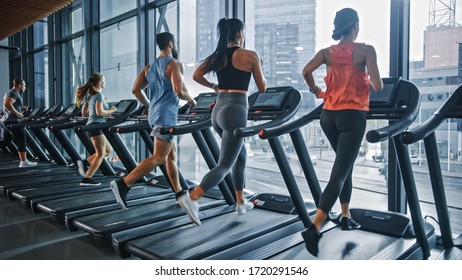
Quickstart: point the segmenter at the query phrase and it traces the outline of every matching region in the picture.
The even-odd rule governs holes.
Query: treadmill
[[[255,205],[254,209],[241,216],[235,214],[235,205],[229,204],[205,210],[201,202],[200,210],[201,226],[191,224],[172,219],[155,223],[113,234],[113,246],[121,257],[125,258],[133,255],[143,259],[202,259],[245,242],[251,242],[261,236],[269,233],[276,232],[283,236],[300,230],[303,226],[296,214],[292,199],[288,196],[269,193],[261,193],[249,198]],[[249,96],[249,109],[248,120],[263,121],[253,126],[239,129],[235,134],[244,136],[256,133],[261,129],[283,124],[294,116],[301,103],[301,93],[292,87],[277,87],[268,89],[265,93],[255,93]],[[310,208],[314,211],[314,205],[307,202],[305,207]],[[188,219],[184,215],[181,219]]]
[[[48,157],[40,147],[32,136],[29,131],[26,130],[27,146],[28,157],[31,157],[43,161],[49,161]],[[45,107],[38,107],[30,111],[24,112],[24,118],[19,121],[19,122],[15,124],[11,124],[8,126],[15,125],[20,125],[25,124],[31,120],[38,118],[42,116],[46,113]],[[19,165],[19,160],[16,156],[12,162],[9,158],[0,161],[0,168],[8,169],[11,168],[15,168]],[[15,154],[17,151],[17,147],[13,142],[12,144]],[[5,125],[2,123],[3,127]]]
[[[72,196],[66,195],[58,197],[53,197],[35,198],[30,201],[31,207],[50,214],[53,219],[60,223],[65,223],[72,232],[78,229],[73,225],[73,219],[79,217],[102,212],[109,212],[113,210],[120,210],[120,206],[116,202],[112,192],[109,187],[109,182],[101,187],[101,189],[89,191],[80,191]],[[133,158],[118,134],[122,133],[139,132],[148,147],[152,150],[153,145],[148,132],[147,118],[142,108],[133,115],[130,115],[126,120],[132,121],[137,120],[142,122],[131,125],[113,126],[122,123],[121,119],[100,124],[95,124],[102,129],[105,134],[122,161],[129,171],[136,166]],[[157,177],[150,178],[148,183],[142,182],[134,186],[129,194],[128,200],[131,205],[145,204],[147,203],[174,197],[169,185],[164,178],[164,181]],[[82,126],[75,129],[79,132],[85,130],[92,129],[93,125],[89,126]]]
[[[439,260],[458,260],[462,259],[462,234],[459,234],[454,240],[453,237],[445,189],[438,152],[438,148],[435,131],[446,119],[453,118],[461,121],[462,117],[462,85],[460,85],[438,109],[433,114],[430,118],[420,125],[402,133],[402,139],[403,143],[408,145],[423,139],[431,183],[441,236],[443,250],[437,258]]]
[[[96,196],[109,190],[109,182],[115,179],[116,174],[105,158],[103,162],[107,164],[107,169],[103,164],[100,168],[105,176],[97,175],[94,177],[97,181],[101,181],[102,185],[90,187],[84,187],[80,186],[81,177],[77,174],[80,179],[79,181],[53,186],[26,189],[14,192],[14,196],[22,199],[25,204],[29,203],[29,207],[35,212],[41,211],[51,214],[52,219],[61,223],[65,222],[63,216],[58,214],[54,213],[53,209],[37,207],[39,204],[48,203],[48,201],[66,200],[73,201],[77,201],[81,195]],[[118,109],[111,116],[107,118],[105,123],[99,124],[85,125],[86,121],[80,118],[74,119],[67,123],[50,125],[49,129],[56,131],[65,128],[74,128],[79,137],[91,154],[94,150],[88,135],[83,131],[82,127],[91,128],[96,125],[101,126],[106,123],[109,127],[112,124],[117,124],[125,121],[129,115],[135,113],[139,103],[135,100],[130,100],[123,100],[116,104]],[[59,136],[68,140],[63,133]]]
[[[3,182],[4,187],[4,191],[10,199],[21,199],[24,205],[31,208],[34,212],[38,212],[34,205],[38,202],[36,201],[30,205],[32,196],[40,201],[45,199],[49,199],[49,195],[56,191],[63,193],[67,189],[82,190],[80,183],[82,179],[75,168],[67,167],[58,167],[54,166],[44,170],[38,169],[33,169],[33,171],[39,170],[26,178],[22,177],[17,180]],[[57,128],[61,129],[74,127],[77,124],[82,124],[86,123],[87,119],[78,117],[73,114],[72,117],[65,116],[61,119],[47,120],[28,124],[36,131],[41,132],[44,140],[48,139],[50,146],[54,146],[42,130],[47,126],[56,130]],[[116,105],[119,105],[118,110],[108,117],[108,121],[116,121],[124,118],[138,106],[136,100],[123,100]],[[62,145],[72,157],[74,162],[81,159],[64,133],[57,139],[62,141]],[[105,158],[100,168],[105,176],[115,175],[115,172]],[[81,133],[80,137],[89,152],[94,154],[94,149],[90,139],[85,133]],[[86,192],[92,192],[99,191],[100,186],[90,188],[86,188]],[[97,180],[101,179],[105,180],[100,173],[96,173],[94,178]],[[69,106],[70,110],[76,110],[73,106]],[[25,190],[19,194],[20,190]]]
[[[164,169],[164,179],[157,177],[153,179],[156,186],[148,185],[133,186],[128,195],[128,210],[123,210],[117,203],[109,208],[82,209],[78,211],[70,211],[65,214],[66,224],[71,231],[80,229],[92,234],[96,243],[102,246],[111,246],[112,233],[179,216],[184,216],[182,223],[190,223],[183,210],[175,201],[175,196],[169,185],[158,187],[158,181],[168,181],[167,174]],[[211,108],[217,95],[213,93],[203,93],[196,97],[197,104],[194,108],[190,108],[186,105],[179,109],[178,118],[180,122],[185,121],[189,123],[172,128],[179,135],[192,133],[197,144],[210,168],[213,168],[216,164],[212,154],[208,149],[208,145],[202,134],[204,130],[210,130],[211,122],[210,123]],[[143,122],[138,124],[111,128],[110,130],[121,132],[141,129],[143,139],[152,152],[153,142],[147,131],[151,131],[145,115],[138,118]],[[210,196],[205,198],[206,208],[225,204],[222,200]],[[234,201],[229,191],[230,187],[224,181],[219,187],[225,192],[227,199]],[[196,183],[184,180],[180,173],[180,182],[183,188],[188,188]],[[151,195],[141,199],[137,199],[136,194],[147,189]],[[115,203],[114,195],[110,192],[111,203]]]
[[[49,150],[54,160],[53,162],[41,162],[32,168],[25,168],[21,169],[14,167],[14,170],[8,170],[8,172],[3,175],[0,186],[3,195],[9,197],[10,199],[14,199],[11,195],[12,192],[16,190],[53,184],[57,184],[59,181],[72,179],[77,180],[81,180],[81,178],[73,175],[78,174],[75,168],[69,167],[67,161],[48,137],[43,130],[43,128],[38,128],[34,126],[46,125],[50,119],[50,115],[36,120],[27,122],[29,124],[21,124],[28,127],[31,126],[35,133],[41,141]],[[27,128],[26,132],[31,138],[29,143],[35,143],[47,159],[48,157],[33,139]],[[72,111],[74,108],[69,107]],[[58,162],[61,165],[57,165]]]
[[[403,175],[404,187],[410,210],[410,218],[404,214],[388,211],[381,211],[366,209],[351,209],[352,217],[362,225],[361,229],[350,231],[341,231],[337,224],[339,219],[326,221],[321,230],[323,236],[319,244],[319,252],[318,259],[427,259],[430,254],[430,249],[435,245],[435,232],[433,226],[423,221],[416,189],[415,183],[409,175],[413,171],[406,168],[410,163],[409,154],[400,139],[400,135],[415,119],[418,113],[420,104],[420,94],[418,88],[410,82],[399,78],[383,78],[384,88],[380,93],[371,92],[368,119],[386,119],[391,120],[389,126],[369,131],[366,135],[367,141],[376,143],[380,141],[391,140],[396,149],[399,166]],[[310,167],[310,157],[302,155],[307,153],[306,145],[301,139],[300,128],[314,120],[319,118],[322,109],[322,105],[305,116],[295,121],[273,129],[263,130],[260,134],[261,139],[268,139],[275,155],[281,172],[293,176],[282,148],[279,136],[286,134],[290,135],[306,176],[315,176],[315,173],[306,173]],[[252,252],[252,258],[265,259],[317,259],[306,251],[304,240],[299,232],[280,240],[274,244],[268,244],[267,246],[278,245],[281,250],[279,254],[269,254],[265,252],[266,246]],[[307,212],[301,204],[295,204],[298,213],[306,229],[312,224]],[[321,191],[312,193],[315,201],[319,201]],[[286,181],[286,184],[293,184],[297,188],[295,181]],[[250,258],[249,254],[245,254],[240,258]]]
[[[99,191],[102,186],[96,186],[89,188],[84,188],[80,187],[81,177],[73,167],[73,173],[62,178],[55,178],[54,182],[45,182],[45,184],[38,183],[26,188],[22,187],[17,188],[13,187],[8,190],[9,197],[20,200],[24,206],[31,208],[34,212],[38,212],[31,200],[34,199],[47,199],[70,196],[82,191],[91,192]],[[80,155],[76,150],[63,129],[68,129],[76,126],[86,124],[87,118],[80,117],[80,108],[74,105],[70,105],[64,114],[58,117],[45,122],[29,125],[30,129],[40,130],[48,127],[58,141],[69,156],[72,163],[76,166],[77,161],[82,159]],[[94,178],[105,181],[109,180],[114,173],[112,169],[99,168],[107,178],[102,177],[100,170],[96,173]],[[103,162],[107,162],[105,158]]]

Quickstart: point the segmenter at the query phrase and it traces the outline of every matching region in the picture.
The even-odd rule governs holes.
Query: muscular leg
[[[154,151],[153,155],[141,161],[139,165],[123,179],[127,187],[129,187],[141,178],[149,173],[155,168],[160,165],[164,163],[172,148],[172,144],[165,141],[160,140],[156,138],[154,142]]]
[[[178,171],[177,162],[176,145],[172,144],[170,151],[170,152],[167,156],[166,163],[166,167],[167,173],[175,193],[179,193],[182,189],[180,185],[179,179],[179,175]]]
[[[98,135],[100,136],[95,136],[91,137],[95,151],[94,158],[90,165],[89,169],[87,170],[85,178],[92,178],[101,164],[104,156],[105,156],[106,146],[107,141],[104,135]]]

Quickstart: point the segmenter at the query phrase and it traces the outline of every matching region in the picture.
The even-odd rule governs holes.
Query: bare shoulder
[[[358,46],[358,49],[366,54],[375,54],[375,49],[372,45],[366,44],[363,43]]]
[[[259,61],[259,56],[257,52],[253,50],[241,49],[240,50],[245,57],[251,60],[257,62],[255,61]]]

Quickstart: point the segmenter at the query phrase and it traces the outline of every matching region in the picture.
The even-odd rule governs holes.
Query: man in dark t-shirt
[[[7,130],[5,132],[3,141],[5,143],[13,140],[16,145],[18,149],[18,154],[20,159],[19,168],[32,167],[36,165],[36,162],[31,162],[27,160],[26,150],[27,146],[26,133],[24,127],[14,128],[8,128],[7,125],[17,123],[25,116],[22,114],[23,108],[23,100],[22,95],[26,89],[25,81],[19,78],[15,78],[13,81],[13,87],[10,91],[6,93],[3,100],[3,104],[4,118],[3,125]]]

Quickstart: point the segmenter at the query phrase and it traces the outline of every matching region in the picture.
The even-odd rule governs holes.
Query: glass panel
[[[100,0],[100,22],[102,22],[106,20],[114,17],[136,8],[137,8],[137,0]]]
[[[103,93],[109,102],[117,102],[123,99],[132,99],[134,98],[131,92],[132,86],[137,76],[138,47],[137,28],[137,19],[134,17],[129,19],[108,27],[101,30],[100,34],[101,58],[101,73],[105,76],[106,86]],[[135,134],[122,135],[122,137],[132,155],[137,155],[138,147],[140,141],[135,140]],[[118,157],[114,154],[110,156],[111,163],[120,164]]]
[[[75,97],[75,93],[78,87],[83,85],[87,82],[84,75],[85,69],[85,47],[83,37],[80,37],[73,40],[64,43],[63,46],[62,60],[63,62],[62,68],[63,74],[63,83],[62,87],[63,101],[64,105],[74,103]]]
[[[34,102],[35,106],[42,106],[49,107],[49,93],[48,76],[49,72],[48,67],[48,50],[45,50],[34,54],[33,58],[34,60]]]
[[[168,4],[162,6],[156,9],[154,13],[154,22],[153,20],[154,26],[155,34],[163,32],[169,32],[175,35],[175,39],[177,40],[177,43],[179,43],[180,38],[178,38],[178,3],[175,1]],[[155,36],[154,41],[149,47],[149,61],[153,61],[156,57],[159,52],[159,50],[155,42]],[[195,1],[188,1],[192,3]],[[177,46],[181,48],[180,44]],[[187,20],[184,22],[188,22]]]
[[[462,7],[462,3],[451,0],[443,1],[436,1],[432,0],[422,1],[411,0],[410,51],[410,79],[418,86],[422,96],[420,114],[415,122],[414,126],[426,121],[446,100],[462,81],[461,63],[462,43],[462,20],[460,12]],[[462,119],[451,119],[442,123],[435,131],[439,158],[442,170],[453,233],[459,235],[462,231],[462,222],[460,209],[462,198],[457,188],[461,183],[460,179],[454,176],[462,173]],[[420,200],[432,202],[432,204],[422,204],[422,211],[426,214],[436,217],[436,211],[433,204],[434,199],[432,193],[427,191],[430,186],[430,180],[423,140],[408,146],[413,159],[416,181],[419,191]]]
[[[190,93],[195,96],[202,92],[210,92],[210,89],[204,87],[193,81],[192,76],[198,65],[207,56],[213,52],[216,46],[216,26],[219,19],[225,17],[225,1],[205,0],[199,0],[195,1],[187,0],[179,0],[179,12],[181,16],[179,20],[179,35],[175,37],[178,41],[180,61],[184,64],[185,69],[184,76],[185,82]],[[190,180],[200,181],[205,174],[210,170],[207,166],[191,135],[185,135],[178,139],[178,164],[183,175]],[[160,9],[156,10],[157,30],[161,32],[168,30],[176,35],[177,20],[178,8],[176,3],[171,3],[164,10]],[[186,102],[180,101],[181,105]],[[195,165],[190,163],[195,161]]]
[[[35,48],[48,44],[48,37],[47,22],[47,18],[45,18],[33,24],[33,47]]]
[[[137,33],[136,16],[129,19],[108,27],[101,30],[100,37],[101,55],[101,73],[106,77],[106,83],[105,94],[109,102],[133,98],[131,91],[132,86],[137,74],[138,44]]]
[[[63,9],[62,18],[63,23],[62,26],[62,35],[64,36],[72,34],[77,32],[83,30],[84,23],[83,10],[81,6],[76,6],[78,7],[73,6],[75,7],[70,7],[64,10]]]

